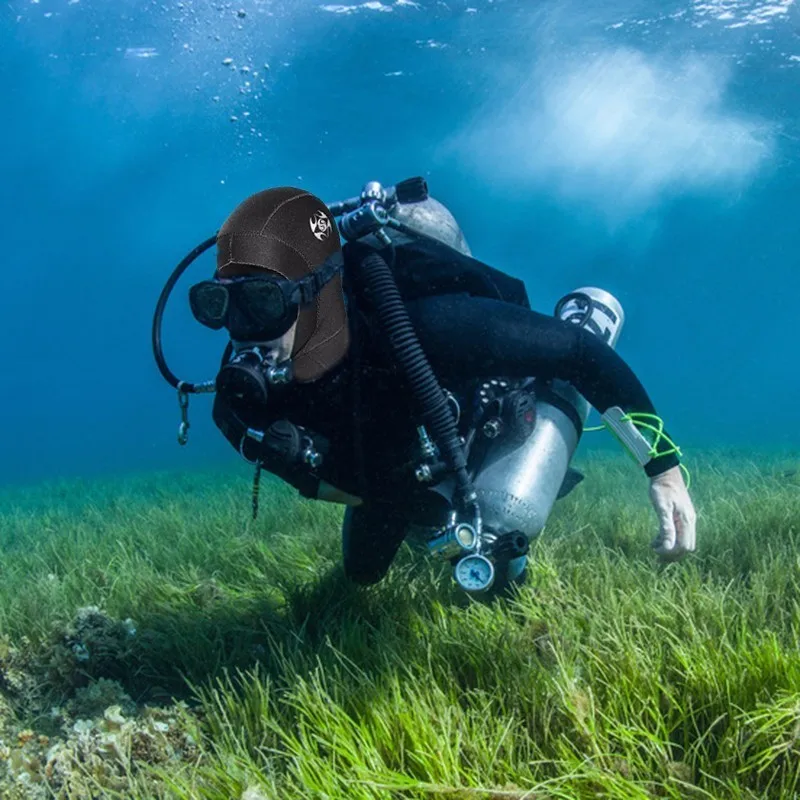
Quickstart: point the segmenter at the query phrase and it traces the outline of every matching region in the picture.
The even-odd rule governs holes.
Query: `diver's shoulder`
[[[465,271],[486,268],[488,265],[478,259],[461,253],[448,245],[432,239],[416,239],[412,241],[393,242],[389,245],[361,242],[346,243],[343,249],[346,264],[353,265],[362,261],[367,254],[376,253],[380,256],[397,271],[414,266],[418,268],[428,265],[445,265]]]

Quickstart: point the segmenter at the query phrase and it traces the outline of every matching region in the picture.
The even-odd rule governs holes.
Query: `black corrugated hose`
[[[378,253],[371,253],[360,259],[360,276],[364,286],[368,289],[380,323],[384,327],[394,356],[408,380],[414,395],[420,405],[425,422],[434,441],[439,447],[442,458],[455,475],[458,499],[463,509],[476,504],[476,495],[467,471],[465,453],[459,439],[456,421],[451,407],[422,349],[402,299],[393,274],[384,259]]]

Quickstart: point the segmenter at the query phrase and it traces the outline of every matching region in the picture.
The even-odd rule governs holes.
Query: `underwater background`
[[[524,279],[534,308],[549,313],[560,296],[582,285],[598,285],[617,295],[628,317],[617,349],[636,371],[689,460],[692,447],[791,452],[799,444],[794,418],[800,390],[797,365],[800,227],[800,10],[794,0],[677,2],[533,2],[518,0],[374,0],[366,2],[11,0],[0,7],[0,202],[4,285],[0,293],[0,361],[3,371],[0,483],[11,485],[44,479],[242,463],[212,425],[208,397],[191,400],[191,444],[183,450],[174,442],[179,419],[175,393],[162,381],[150,353],[150,324],[160,289],[175,264],[251,193],[281,184],[303,187],[329,202],[355,195],[366,180],[395,181],[419,174],[457,217],[477,258]],[[214,268],[209,254],[194,265],[171,299],[165,324],[165,351],[172,370],[189,381],[214,377],[224,340],[192,322],[186,299],[187,286]],[[596,436],[585,447],[617,448],[611,437]]]
[[[7,0],[0,8],[0,229],[3,233],[0,332],[0,798],[6,800],[501,800],[788,799],[800,798],[800,486],[796,427],[800,217],[800,5],[793,0],[665,2],[474,0],[261,1]],[[698,515],[698,549],[679,564],[657,564],[650,544],[658,526],[646,498],[646,478],[609,435],[587,434],[574,460],[587,479],[555,507],[529,559],[527,580],[495,601],[459,590],[449,567],[410,535],[378,586],[360,587],[342,573],[342,506],[305,500],[273,476],[264,475],[258,520],[250,509],[252,472],[212,425],[208,396],[191,398],[189,446],[177,446],[178,399],[156,369],[149,344],[154,305],[174,266],[251,193],[282,184],[303,187],[330,203],[355,195],[372,178],[388,184],[416,175],[455,213],[477,258],[525,280],[533,307],[545,313],[577,286],[596,285],[617,295],[627,317],[617,348],[639,376],[684,454]],[[215,376],[225,337],[196,325],[188,310],[187,287],[213,272],[212,253],[190,267],[167,306],[163,346],[172,371],[191,382]]]

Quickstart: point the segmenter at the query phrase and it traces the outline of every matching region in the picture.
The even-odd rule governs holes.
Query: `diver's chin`
[[[282,364],[292,359],[292,352],[295,340],[297,321],[281,336],[273,339],[256,341],[250,340],[239,340],[231,336],[230,341],[233,348],[236,353],[257,348],[265,361],[271,365]]]
[[[231,344],[235,353],[239,353],[248,350],[253,350],[257,348],[263,359],[263,361],[271,365],[276,365],[284,362],[290,359],[291,355],[286,349],[285,345],[281,340],[263,341],[248,341],[231,339]]]

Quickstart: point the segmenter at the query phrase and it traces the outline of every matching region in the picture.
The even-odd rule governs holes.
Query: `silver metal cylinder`
[[[536,406],[537,419],[533,433],[523,445],[511,451],[500,436],[496,446],[488,454],[484,467],[477,476],[474,486],[482,512],[485,528],[500,533],[518,530],[532,540],[541,533],[554,505],[579,439],[574,423],[566,413],[545,399],[537,399]],[[566,302],[559,310],[559,316],[567,321],[577,319],[579,324],[603,336],[612,348],[616,344],[624,321],[623,309],[613,296],[602,290],[589,287],[576,290],[582,297]],[[563,381],[553,381],[552,391],[574,408],[582,424],[588,416],[589,404],[572,385]],[[591,298],[593,304],[589,310],[586,298]]]
[[[583,320],[582,326],[605,340],[611,347],[615,347],[620,335],[625,318],[621,305],[615,297],[604,290],[593,287],[582,287],[565,296],[582,295],[592,299],[592,310],[587,316],[585,303],[576,298],[563,303],[563,297],[556,307],[559,316],[562,320],[575,324]],[[556,379],[552,384],[553,391],[572,405],[578,413],[582,422],[586,421],[590,408],[589,404],[570,383]]]
[[[471,251],[463,233],[453,215],[443,204],[429,196],[426,200],[413,203],[399,203],[391,209],[391,216],[408,227],[423,234],[438,240],[467,256],[471,256]],[[409,240],[405,235],[394,231],[388,231],[391,238],[399,244]]]
[[[449,528],[443,533],[428,543],[429,552],[443,559],[448,560],[456,556],[464,554],[475,549],[478,539],[475,529],[470,525],[462,523],[453,528]]]

